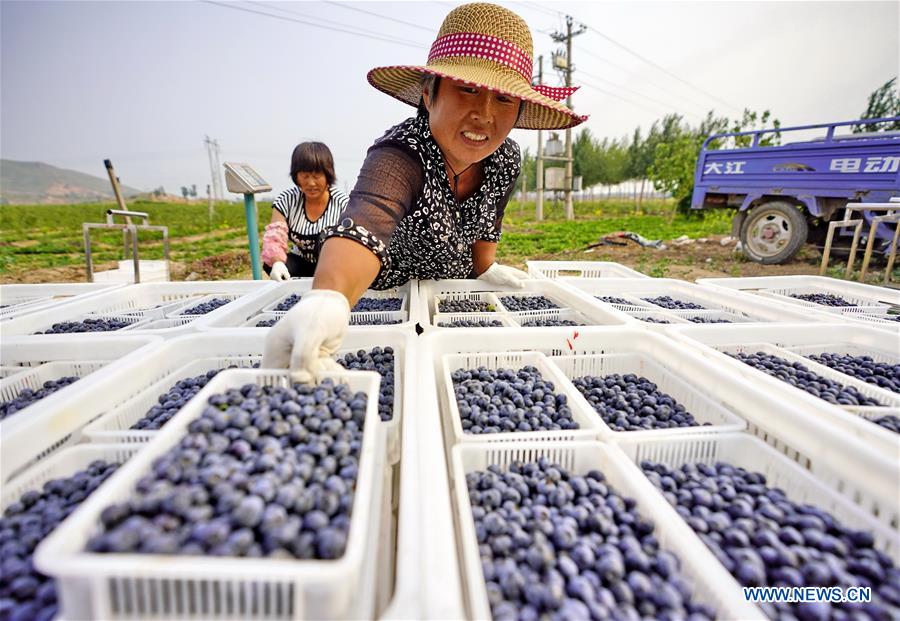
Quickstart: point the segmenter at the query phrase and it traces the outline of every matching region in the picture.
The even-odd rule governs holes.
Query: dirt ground
[[[610,245],[587,249],[583,248],[549,255],[530,257],[534,260],[579,260],[610,261],[622,264],[654,277],[676,278],[691,281],[700,278],[790,275],[797,274],[818,274],[821,255],[811,246],[806,246],[792,262],[784,265],[762,265],[748,260],[739,251],[735,251],[735,240],[723,236],[710,236],[680,246],[669,240],[663,250],[641,246],[632,241],[624,241],[622,246]],[[188,263],[171,262],[172,280],[252,279],[249,257],[245,251],[230,251]],[[48,282],[85,282],[84,266],[78,265],[34,270],[4,277],[3,282],[37,283]],[[882,284],[885,266],[876,264],[870,267],[866,281],[873,284]],[[844,261],[833,260],[826,275],[843,278]],[[96,271],[116,268],[115,262],[95,266]],[[900,271],[895,267],[891,285],[896,286],[900,278]],[[518,268],[527,269],[524,263],[510,262]],[[862,260],[857,259],[857,269]]]
[[[822,256],[812,245],[805,246],[790,263],[782,265],[764,265],[748,260],[736,247],[736,239],[720,235],[695,240],[687,244],[679,245],[670,240],[665,241],[665,249],[643,247],[635,242],[623,240],[625,246],[611,245],[563,252],[551,255],[533,257],[534,260],[587,260],[616,262],[654,277],[674,278],[691,281],[701,278],[797,275],[818,275]],[[885,265],[872,263],[867,274],[866,282],[873,284],[882,284]],[[825,275],[843,278],[846,260],[832,259]],[[894,267],[891,284],[895,287],[900,279],[900,270]],[[857,254],[856,269],[861,266],[861,254]]]

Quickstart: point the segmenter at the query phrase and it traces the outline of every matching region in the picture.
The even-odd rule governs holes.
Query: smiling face
[[[518,115],[520,99],[444,78],[440,82],[433,100],[427,91],[423,91],[423,100],[428,111],[430,128],[435,140],[452,168],[458,172],[484,159],[497,150],[512,130]]]
[[[297,173],[296,178],[297,184],[308,200],[317,200],[322,197],[328,186],[325,173],[320,172],[308,172],[302,171]]]

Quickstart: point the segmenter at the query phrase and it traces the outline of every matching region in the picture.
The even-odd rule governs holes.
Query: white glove
[[[501,265],[497,263],[493,263],[490,267],[477,278],[495,285],[510,287],[517,289],[522,289],[524,285],[523,281],[531,278],[527,273],[516,268]]]
[[[261,368],[291,368],[292,380],[311,384],[318,374],[324,371],[342,370],[341,366],[333,359],[341,344],[350,320],[350,307],[347,299],[341,292],[321,289],[304,293],[300,301],[279,321],[270,329],[266,339]]]
[[[292,279],[290,273],[284,262],[277,261],[271,266],[270,279],[277,281],[284,281]]]

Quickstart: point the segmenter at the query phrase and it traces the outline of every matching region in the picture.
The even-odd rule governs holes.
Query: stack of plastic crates
[[[113,332],[134,332],[164,336],[175,336],[190,333],[200,326],[213,320],[226,309],[233,310],[252,303],[253,298],[275,285],[270,281],[227,281],[204,282],[143,283],[114,288],[76,301],[70,301],[61,306],[42,309],[3,322],[4,335],[29,335],[46,332],[59,322],[77,322],[92,319],[116,320],[127,325]],[[183,314],[199,304],[216,298],[228,300],[226,304],[204,314]],[[113,333],[109,332],[93,332],[94,335]]]
[[[700,279],[696,281],[703,286],[719,289],[729,289],[750,292],[770,300],[800,308],[810,316],[817,316],[822,320],[833,321],[837,319],[857,324],[867,325],[893,331],[900,331],[900,290],[819,276],[780,276],[773,277],[724,278],[720,279]],[[819,295],[819,301],[802,298]]]
[[[303,278],[280,283],[256,298],[253,305],[228,310],[218,315],[211,321],[205,324],[202,329],[216,329],[240,327],[247,328],[267,328],[273,325],[302,298],[303,294],[312,289],[312,278]],[[392,310],[351,310],[350,327],[355,328],[372,327],[383,328],[388,327],[412,329],[417,311],[417,281],[412,281],[395,289],[385,291],[367,290],[361,297],[354,308],[359,309],[371,300],[390,300],[395,302],[391,306],[396,308]]]
[[[766,618],[765,612],[745,600],[738,583],[639,469],[642,458],[669,464],[726,462],[760,471],[798,503],[810,502],[832,513],[849,526],[872,532],[879,550],[894,557],[899,550],[896,536],[898,496],[896,459],[872,450],[864,438],[848,437],[840,425],[821,417],[830,407],[784,391],[762,391],[734,368],[706,358],[698,348],[637,326],[626,328],[585,328],[574,341],[565,329],[530,331],[513,329],[479,332],[477,340],[442,331],[425,335],[421,350],[420,380],[435,391],[432,396],[423,396],[418,424],[443,434],[444,453],[449,455],[449,475],[455,519],[459,529],[456,550],[449,551],[436,540],[427,553],[452,555],[462,568],[463,585],[451,592],[460,599],[460,613],[477,619],[491,616],[465,475],[493,466],[505,470],[513,461],[530,462],[542,457],[576,475],[599,469],[617,491],[633,498],[641,516],[654,522],[661,547],[678,555],[695,598],[711,606],[723,618]],[[575,420],[595,419],[579,427],[588,433],[573,439],[572,431],[493,433],[469,437],[461,427],[451,375],[456,368],[516,368],[532,365],[555,384],[554,392],[566,395]],[[673,397],[693,415],[698,426],[672,429],[613,430],[572,383],[581,376],[603,377],[630,374],[650,380],[660,392]],[[430,477],[445,464],[432,447],[420,457],[420,475]],[[444,502],[437,490],[418,490],[423,502],[439,506]],[[447,524],[431,511],[431,539]],[[694,327],[723,334],[745,326],[719,327]]]

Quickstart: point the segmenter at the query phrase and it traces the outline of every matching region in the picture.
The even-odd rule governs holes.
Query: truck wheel
[[[758,206],[752,209],[741,224],[740,235],[743,250],[747,257],[756,262],[764,264],[779,264],[787,262],[796,255],[807,239],[808,225],[803,213],[793,204],[783,201],[773,201]]]

